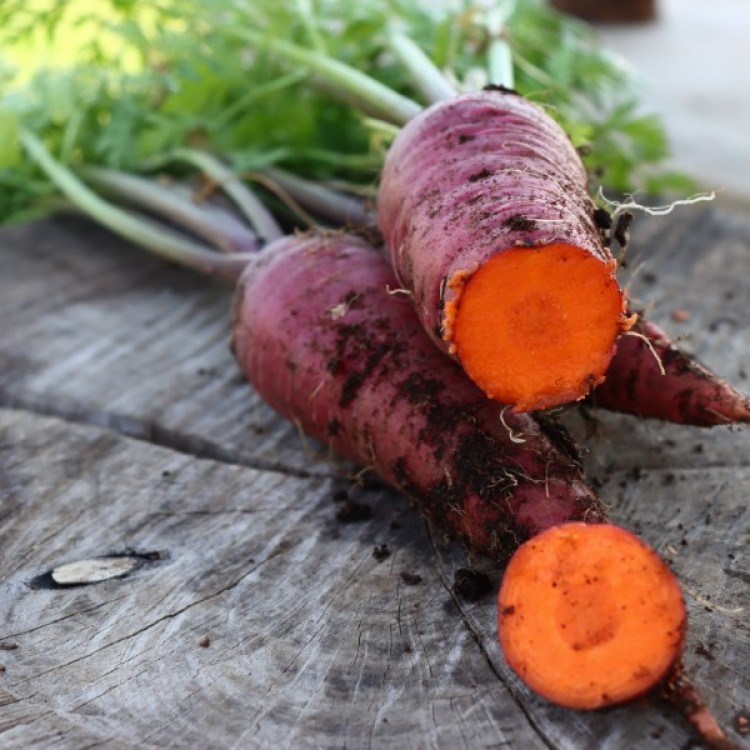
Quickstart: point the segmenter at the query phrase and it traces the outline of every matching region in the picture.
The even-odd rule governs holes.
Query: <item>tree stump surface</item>
[[[653,697],[603,712],[579,713],[555,707],[530,693],[507,667],[497,644],[494,595],[469,603],[452,592],[455,570],[470,565],[486,570],[496,590],[502,570],[449,545],[417,516],[396,492],[369,482],[350,491],[372,516],[351,524],[336,520],[352,473],[264,405],[244,382],[227,346],[232,290],[156,260],[80,219],[51,219],[0,231],[0,746],[4,748],[219,748],[418,748],[621,749],[660,750],[690,746],[691,734],[676,711]],[[616,522],[637,532],[669,560],[684,587],[689,616],[686,667],[733,741],[750,748],[740,731],[750,714],[750,431],[736,428],[702,430],[595,411],[595,430],[574,412],[566,422],[588,448],[587,466]],[[663,219],[639,219],[629,255],[631,295],[649,309],[649,316],[728,380],[747,389],[750,353],[750,217],[716,207],[691,207]],[[49,573],[66,564],[106,556],[133,570],[93,584],[59,586]],[[671,316],[677,308],[690,315],[680,323]],[[387,545],[388,557],[372,554],[378,545]]]

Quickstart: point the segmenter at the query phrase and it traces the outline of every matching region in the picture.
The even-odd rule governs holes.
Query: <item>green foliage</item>
[[[395,22],[441,66],[461,81],[485,66],[486,49],[491,37],[485,14],[469,1],[455,2],[453,10],[435,10],[430,0],[288,0],[148,0],[4,0],[0,7],[0,49],[18,49],[42,36],[53,46],[65,43],[66,35],[79,34],[73,66],[24,73],[13,82],[6,68],[0,67],[0,79],[6,92],[0,99],[0,221],[25,216],[32,205],[56,192],[33,163],[23,158],[16,134],[19,123],[37,134],[60,161],[74,169],[88,163],[136,171],[182,145],[202,148],[221,155],[239,171],[252,170],[274,161],[315,178],[333,177],[370,185],[375,181],[385,148],[384,133],[326,90],[311,85],[309,72],[282,63],[267,49],[247,44],[236,32],[243,28],[261,30],[266,38],[288,39],[358,68],[397,91],[416,98],[406,74],[387,50],[386,35]],[[518,0],[510,6],[505,32],[514,54],[518,90],[549,107],[578,144],[590,144],[589,166],[609,187],[619,190],[655,189],[680,183],[654,169],[667,155],[666,137],[657,119],[639,112],[631,73],[616,59],[601,49],[586,26],[552,12],[543,0]]]

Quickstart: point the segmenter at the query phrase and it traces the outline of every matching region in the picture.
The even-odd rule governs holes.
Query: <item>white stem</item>
[[[455,97],[457,92],[442,72],[415,42],[401,32],[392,31],[388,38],[389,45],[406,70],[414,86],[428,103],[432,104]]]

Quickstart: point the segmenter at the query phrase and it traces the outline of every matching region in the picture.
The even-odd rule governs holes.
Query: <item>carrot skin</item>
[[[588,193],[585,169],[566,133],[540,108],[512,92],[491,90],[462,96],[433,106],[406,125],[392,145],[383,168],[379,201],[379,221],[399,283],[414,294],[414,304],[425,329],[442,350],[457,357],[487,395],[526,410],[539,409],[581,398],[601,379],[614,352],[615,337],[628,327],[623,295],[614,278],[615,264],[593,220],[595,210]],[[462,313],[462,301],[474,274],[509,251],[529,250],[524,258],[548,247],[568,248],[572,257],[560,257],[560,273],[573,266],[573,251],[593,259],[602,287],[607,285],[606,313],[601,315],[604,341],[599,345],[590,370],[583,363],[572,382],[558,385],[559,369],[545,361],[541,368],[518,366],[518,378],[531,369],[549,370],[550,390],[511,400],[494,393],[492,381],[477,370],[486,366],[480,360],[475,373],[462,350],[455,323]],[[533,291],[541,310],[554,308],[544,296],[548,290],[556,295],[561,285],[554,277]],[[538,327],[554,333],[558,322],[569,318],[567,309],[555,319],[549,311]],[[562,335],[577,338],[593,319]],[[527,348],[522,336],[518,336],[518,349]],[[496,299],[502,304],[506,292],[498,292]],[[530,305],[520,298],[519,309]],[[557,269],[539,274],[550,277]],[[541,358],[546,347],[539,345]]]
[[[694,357],[680,349],[659,326],[640,318],[630,331],[639,335],[624,335],[618,340],[616,353],[607,372],[605,381],[592,392],[588,402],[594,407],[689,425],[707,427],[724,424],[750,422],[750,400],[712,372]]]
[[[454,362],[444,356],[425,336],[407,296],[388,294],[398,286],[388,263],[373,249],[357,238],[331,234],[289,238],[272,244],[247,270],[238,285],[233,328],[233,349],[251,386],[278,412],[341,455],[380,474],[390,484],[411,498],[423,514],[472,551],[503,560],[521,541],[549,527],[571,519],[602,521],[605,515],[599,500],[583,480],[581,468],[554,435],[529,415],[512,413],[500,404],[487,400]]]

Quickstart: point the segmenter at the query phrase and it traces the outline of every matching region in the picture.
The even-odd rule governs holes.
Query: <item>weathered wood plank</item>
[[[53,711],[64,733],[61,748],[113,739],[154,747],[477,747],[680,747],[688,737],[679,720],[661,706],[639,705],[596,715],[573,715],[528,695],[503,664],[494,643],[493,601],[467,604],[450,595],[450,581],[462,554],[434,545],[419,521],[389,490],[374,491],[366,498],[376,509],[374,519],[357,525],[336,524],[329,479],[305,479],[202,460],[97,430],[14,411],[1,411],[3,491],[9,510],[0,533],[3,554],[1,644],[18,647],[3,652],[3,681],[10,700],[5,747],[46,747],[43,718]],[[618,513],[642,518],[643,535],[663,548],[676,545],[675,566],[685,581],[717,583],[715,568],[733,570],[728,552],[743,553],[731,531],[697,543],[703,519],[684,507],[676,517],[668,504],[647,503],[660,476],[630,489]],[[729,720],[748,695],[741,682],[749,634],[743,618],[710,611],[689,598],[692,632],[687,661],[708,688],[712,702]],[[69,589],[33,588],[36,576],[66,561],[125,551],[162,552],[165,559],[152,562],[125,579]],[[712,529],[748,528],[750,514],[737,488],[715,493],[715,476],[706,471],[683,481],[714,495]],[[724,574],[717,605],[739,606],[747,587],[740,577]],[[387,543],[393,555],[379,564],[371,554],[375,544]],[[678,523],[688,527],[689,547],[680,547]],[[419,585],[406,586],[401,571],[421,575]],[[735,482],[747,487],[750,471]]]
[[[73,724],[82,724],[93,739],[129,738],[136,747],[254,747],[401,746],[403,732],[430,747],[463,747],[490,740],[497,744],[527,737],[528,723],[454,607],[418,518],[407,512],[396,494],[381,490],[368,499],[377,507],[373,522],[343,526],[335,522],[330,480],[300,478],[200,460],[104,432],[8,410],[0,413],[4,449],[3,492],[19,488],[0,536],[4,556],[2,642],[18,648],[4,652],[4,682],[20,715],[52,709]],[[29,588],[36,575],[65,561],[126,550],[161,552],[165,556],[124,579],[68,589]],[[371,554],[375,543],[388,542],[394,553],[380,564]],[[407,587],[399,576],[403,570],[423,576],[420,584]],[[19,747],[28,747],[30,736],[16,728]]]
[[[299,441],[295,427],[282,423],[245,385],[228,348],[228,326],[232,296],[231,289],[156,260],[82,220],[62,219],[3,230],[0,244],[0,404],[18,406],[108,427],[193,453],[303,473],[330,474],[326,460],[314,461],[314,448]]]
[[[672,711],[651,701],[594,715],[560,710],[529,694],[505,666],[496,644],[493,598],[472,604],[457,599],[450,590],[453,572],[466,562],[461,550],[443,547],[393,492],[376,489],[363,498],[376,509],[372,519],[348,526],[335,522],[333,467],[257,400],[240,378],[225,344],[230,292],[151,259],[81,222],[66,219],[0,232],[0,406],[0,441],[0,643],[19,647],[0,651],[0,740],[4,747],[349,747],[680,748],[690,736]],[[746,430],[695,430],[600,414],[588,461],[618,522],[635,529],[668,557],[686,587],[691,625],[686,660],[725,725],[750,706],[749,568],[750,438]],[[634,280],[633,293],[653,305],[652,317],[674,333],[691,332],[688,344],[723,375],[741,384],[750,362],[750,219],[712,210],[644,224],[635,239],[657,281]],[[35,577],[64,562],[130,550],[168,553],[125,578],[71,589],[31,588]],[[374,545],[386,543],[393,554],[380,564],[371,556]],[[674,307],[690,310],[691,320],[681,325],[669,319]],[[400,572],[419,573],[422,583],[408,587]],[[583,436],[583,423],[573,414],[569,423]]]

